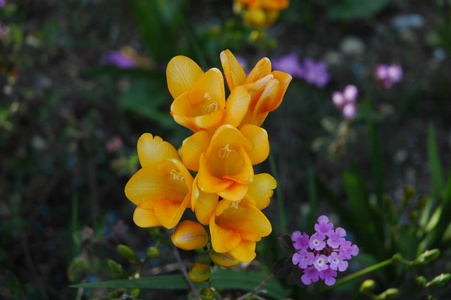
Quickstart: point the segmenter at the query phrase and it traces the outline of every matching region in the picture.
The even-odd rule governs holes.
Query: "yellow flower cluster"
[[[234,9],[236,13],[243,13],[245,21],[250,24],[259,27],[268,26],[274,23],[277,19],[281,10],[285,9],[289,4],[289,0],[234,0]]]
[[[171,108],[171,114],[176,122],[192,130],[193,134],[184,141],[179,151],[159,137],[146,133],[139,138],[137,148],[141,169],[134,174],[125,187],[125,193],[128,199],[137,205],[133,218],[135,223],[141,227],[163,226],[169,229],[176,227],[187,207],[194,212],[199,223],[188,221],[181,222],[173,232],[172,241],[177,247],[188,250],[203,247],[208,241],[208,236],[203,226],[209,226],[212,249],[210,255],[213,261],[227,267],[242,262],[248,262],[255,258],[255,243],[272,232],[271,224],[261,210],[268,206],[277,183],[270,174],[254,174],[253,166],[264,161],[269,156],[269,144],[267,132],[260,126],[268,114],[280,105],[291,78],[289,74],[278,71],[271,71],[271,61],[266,58],[261,59],[247,76],[231,52],[225,49],[220,56],[222,65],[230,93],[226,100],[223,74],[218,69],[213,68],[204,73],[195,62],[184,56],[177,56],[170,61],[167,67],[167,81],[169,90],[174,99]],[[190,171],[197,172],[194,179]]]

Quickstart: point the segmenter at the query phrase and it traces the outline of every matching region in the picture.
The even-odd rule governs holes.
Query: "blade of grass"
[[[435,132],[435,128],[433,124],[429,122],[428,131],[428,158],[430,166],[431,171],[432,189],[432,200],[434,205],[440,197],[443,189],[443,174],[442,172],[440,158],[438,153],[436,136]]]

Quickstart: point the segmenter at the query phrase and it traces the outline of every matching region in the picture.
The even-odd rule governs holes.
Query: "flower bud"
[[[402,260],[402,256],[398,253],[397,253],[393,255],[392,258],[394,264],[400,263]]]
[[[371,279],[368,279],[364,281],[360,287],[360,292],[369,292],[373,290],[375,286],[375,281]]]
[[[436,259],[440,254],[440,250],[438,249],[431,249],[433,250],[428,250],[423,253],[419,256],[413,261],[413,265],[423,265],[428,263]]]
[[[147,250],[147,257],[151,259],[154,259],[159,257],[160,255],[160,253],[157,247],[149,247]]]
[[[230,268],[228,267],[232,267],[240,263],[241,262],[237,260],[229,254],[227,253],[218,253],[212,250],[211,250],[209,254],[212,261],[217,264],[223,267]]]
[[[107,262],[109,269],[117,276],[121,278],[125,278],[128,276],[127,274],[121,265],[117,263],[113,260],[109,259]]]
[[[399,290],[396,288],[390,288],[378,296],[378,299],[384,300],[387,299],[393,299],[398,297],[399,295]]]
[[[188,276],[192,282],[196,283],[200,283],[205,281],[209,279],[211,274],[211,271],[209,266],[205,264],[201,263],[194,263],[190,270],[188,274]]]
[[[118,252],[131,263],[134,264],[139,264],[140,262],[139,258],[137,256],[132,249],[125,245],[121,245],[123,244],[117,246],[117,248]]]
[[[441,286],[445,285],[451,278],[451,274],[447,273],[446,274],[442,273],[426,284],[426,287]]]
[[[416,283],[421,286],[425,286],[427,282],[426,278],[423,276],[420,276],[416,277]]]
[[[134,298],[138,298],[140,294],[140,290],[139,288],[135,288],[130,291],[130,296],[132,296]]]
[[[246,22],[250,24],[258,27],[260,26],[264,26],[266,22],[266,16],[263,10],[261,9],[257,9],[253,8],[248,10],[247,10],[244,17]]]
[[[117,299],[121,297],[124,293],[124,291],[120,290],[115,290],[108,293],[108,298],[111,299]]]
[[[210,288],[204,288],[200,290],[200,293],[199,293],[202,300],[209,300],[213,299],[214,295],[215,295],[214,291]]]
[[[171,237],[171,239],[174,245],[184,250],[192,250],[204,247],[208,241],[208,235],[203,226],[201,224],[191,221],[187,220],[180,223],[175,229]]]

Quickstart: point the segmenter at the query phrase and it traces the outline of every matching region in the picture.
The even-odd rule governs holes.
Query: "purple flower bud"
[[[336,91],[332,94],[332,98],[333,102],[338,109],[340,109],[344,106],[345,102],[345,97],[344,99],[343,93]]]
[[[317,282],[319,279],[319,271],[313,266],[304,270],[304,275],[301,276],[301,280],[305,285],[309,285],[313,282]]]
[[[386,65],[377,65],[376,68],[375,72],[375,76],[376,80],[381,81],[385,81],[388,77],[388,69]]]
[[[312,235],[309,241],[309,247],[314,250],[320,251],[320,250],[324,249],[324,248],[326,244],[324,240],[325,238],[325,236],[319,233],[316,233]]]
[[[309,246],[310,237],[305,233],[301,233],[300,231],[296,231],[295,233],[294,231],[291,237],[291,238],[293,242],[293,245],[296,250],[300,250],[307,249]]]
[[[356,107],[354,103],[348,103],[343,107],[342,111],[343,117],[347,119],[354,119],[357,113],[357,111]]]
[[[396,83],[402,80],[403,76],[403,71],[401,67],[397,65],[390,65],[388,68],[388,76],[392,81],[392,82]]]
[[[375,71],[375,77],[378,82],[386,89],[388,89],[392,87],[394,83],[400,82],[402,80],[403,76],[403,71],[401,67],[393,64],[389,66],[385,65],[377,65]]]

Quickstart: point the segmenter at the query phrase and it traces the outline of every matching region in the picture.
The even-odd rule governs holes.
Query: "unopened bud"
[[[211,271],[209,266],[205,264],[201,263],[194,263],[190,270],[188,274],[188,276],[192,282],[196,283],[200,283],[205,281],[209,279],[211,274]]]
[[[418,285],[423,286],[425,286],[427,282],[427,279],[423,276],[418,276],[417,278],[416,276],[416,281]]]
[[[118,252],[131,263],[134,264],[139,264],[140,262],[139,258],[137,256],[133,250],[127,246],[120,244],[122,245],[118,245],[117,248]]]
[[[398,253],[394,255],[393,255],[392,259],[394,264],[400,263],[402,260],[402,256]]]
[[[272,24],[278,19],[279,15],[280,14],[278,10],[267,10],[266,13],[266,25],[270,25]]]
[[[123,291],[119,290],[115,290],[108,293],[108,298],[111,299],[117,299],[121,297],[124,293]]]
[[[215,296],[215,292],[210,288],[204,288],[200,290],[200,293],[199,293],[202,300],[211,300]]]
[[[139,288],[135,288],[130,291],[130,295],[134,298],[138,298],[140,294],[140,290]]]
[[[121,278],[126,278],[127,276],[127,274],[121,265],[117,263],[113,260],[109,259],[107,262],[109,269],[117,276]]]
[[[388,289],[377,297],[377,299],[385,300],[388,299],[394,299],[398,297],[399,295],[399,290],[396,288],[390,288]]]
[[[440,254],[440,250],[438,249],[431,249],[433,250],[428,250],[423,253],[414,260],[413,263],[415,265],[423,265],[428,263],[436,259]]]
[[[371,279],[367,279],[361,284],[360,288],[360,292],[369,292],[373,290],[375,286],[375,281]]]
[[[208,235],[203,226],[201,224],[191,221],[187,220],[180,223],[175,229],[171,237],[171,239],[174,245],[184,250],[193,250],[204,247],[208,242]]]
[[[151,259],[154,259],[159,257],[160,255],[160,253],[157,247],[149,247],[147,250],[147,257]]]
[[[223,267],[225,267],[227,268],[235,266],[241,262],[239,261],[233,257],[228,253],[218,253],[212,250],[211,250],[209,254],[212,261],[217,264]]]
[[[265,13],[262,9],[256,8],[251,8],[253,9],[248,9],[245,13],[245,14],[244,18],[247,23],[258,27],[263,26],[265,25],[266,21],[266,17]]]
[[[446,274],[442,273],[426,284],[426,287],[442,286],[446,284],[451,278],[451,274],[447,273]]]

